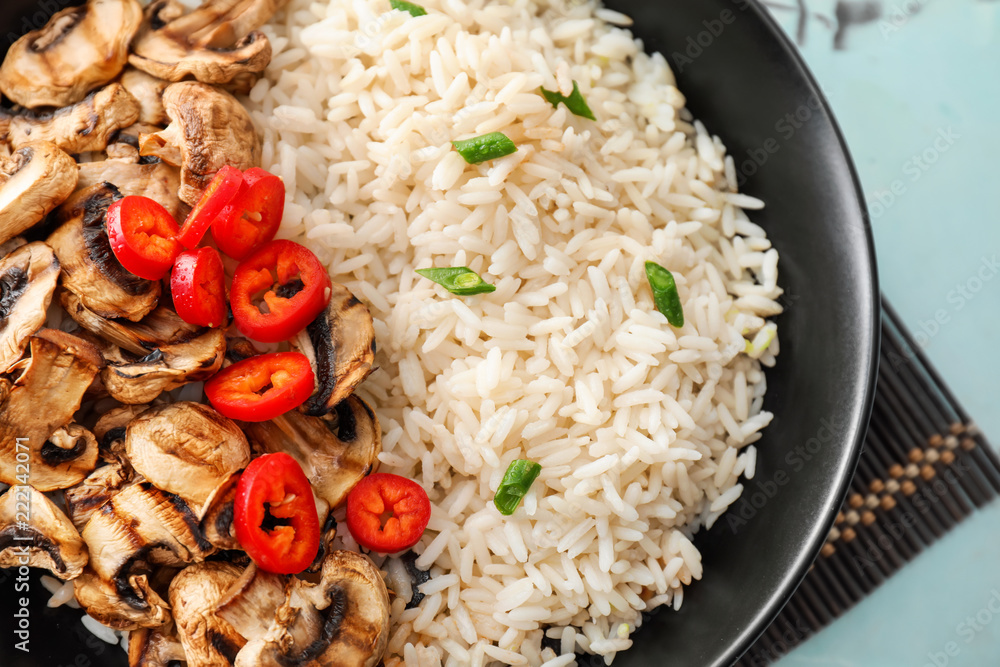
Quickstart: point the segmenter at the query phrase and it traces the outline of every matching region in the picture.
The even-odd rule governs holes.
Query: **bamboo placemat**
[[[896,312],[883,300],[882,342],[877,386],[873,411],[861,458],[848,496],[818,556],[801,585],[776,620],[741,659],[736,667],[759,667],[770,664],[854,606],[929,545],[938,540],[970,514],[1000,494],[1000,459],[904,328]]]

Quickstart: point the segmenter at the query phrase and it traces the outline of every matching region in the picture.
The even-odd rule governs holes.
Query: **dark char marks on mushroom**
[[[134,296],[147,293],[152,288],[153,282],[137,277],[122,266],[112,251],[106,229],[105,222],[108,207],[115,201],[122,199],[122,194],[114,184],[105,182],[102,189],[84,202],[83,233],[84,241],[88,254],[103,274],[130,295]]]
[[[425,596],[419,590],[419,586],[430,580],[431,576],[429,571],[420,569],[416,566],[415,562],[418,557],[416,553],[411,550],[402,555],[401,559],[405,565],[407,570],[410,575],[412,584],[412,597],[404,609],[411,609],[417,607]]]

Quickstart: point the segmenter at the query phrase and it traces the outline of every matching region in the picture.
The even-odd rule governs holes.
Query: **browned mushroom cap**
[[[55,252],[63,271],[62,286],[79,297],[83,305],[103,317],[119,317],[137,321],[155,308],[162,290],[160,282],[141,279],[124,269],[111,250],[105,224],[107,209],[113,201],[121,198],[120,192],[110,183],[102,183],[76,194],[60,208],[59,213],[66,221],[49,237],[48,242]]]
[[[6,124],[6,139],[15,150],[32,142],[50,141],[67,153],[74,154],[105,149],[111,136],[120,129],[134,124],[139,118],[139,103],[118,83],[114,83],[91,93],[78,103],[51,111],[16,110],[12,112],[4,112],[6,117],[0,123],[0,129]]]
[[[234,504],[238,482],[242,471],[237,471],[224,478],[212,492],[206,500],[199,515],[199,526],[209,543],[220,550],[236,550],[243,548],[236,538],[233,525],[234,513]]]
[[[74,582],[74,594],[77,601],[86,613],[105,625],[120,630],[134,630],[144,627],[154,627],[161,626],[170,621],[170,606],[149,584],[147,574],[136,575],[131,574],[114,581],[104,580],[87,568]]]
[[[203,381],[215,374],[221,366],[224,358],[226,342],[224,332],[219,329],[212,329],[202,335],[189,341],[161,347],[137,360],[125,358],[117,347],[117,361],[105,354],[108,363],[102,371],[101,376],[105,388],[111,397],[124,404],[140,404],[150,402],[162,393],[191,382]]]
[[[122,74],[120,81],[123,86],[138,102],[140,107],[139,123],[157,126],[167,126],[169,120],[162,102],[162,94],[170,82],[133,67],[127,67]]]
[[[174,667],[178,664],[185,662],[185,653],[172,624],[168,624],[157,628],[141,628],[130,633],[128,637],[128,653],[129,667]]]
[[[48,569],[56,576],[65,580],[72,579],[80,575],[88,561],[87,549],[77,530],[59,508],[43,494],[26,484],[10,487],[0,498],[0,567],[13,567],[24,565]],[[23,558],[27,550],[27,563]]]
[[[83,396],[103,363],[97,350],[81,338],[56,330],[44,329],[30,339],[30,361],[15,386],[0,393],[0,482],[18,484],[16,464],[17,442],[27,443],[32,486],[43,492],[69,487],[81,481],[96,465],[97,449],[82,432],[69,429],[57,434],[58,445],[49,441],[64,424],[69,424],[80,405]],[[78,435],[84,440],[74,440]]]
[[[181,565],[203,560],[214,551],[201,534],[193,510],[178,496],[159,489],[148,482],[140,482],[127,487],[112,497],[95,512],[81,532],[91,554],[90,566],[94,575],[76,588],[77,599],[85,609],[103,623],[119,629],[160,626],[169,619],[168,606],[153,589],[147,575],[153,565]]]
[[[305,330],[299,333],[293,341],[294,345],[309,358],[316,378],[317,390],[301,408],[306,414],[320,416],[330,413],[338,404],[353,392],[355,387],[372,372],[375,353],[375,337],[372,317],[367,307],[344,286],[334,281],[330,303]]]
[[[154,407],[146,411],[130,423],[126,430],[126,450],[134,469],[159,488],[175,493],[197,508],[201,507],[221,481],[250,462],[251,457],[249,444],[237,425],[208,406],[190,402],[179,402]]]
[[[63,107],[80,101],[91,89],[109,82],[119,74],[127,60],[129,44],[141,24],[142,11],[137,0],[90,0],[86,5],[65,9],[55,14],[43,29],[26,33],[12,45],[0,68],[0,91],[15,103],[31,108],[46,106]]]
[[[181,166],[180,200],[194,206],[217,171],[226,164],[243,170],[259,165],[261,153],[260,141],[250,116],[239,101],[227,92],[206,84],[195,82],[174,83],[166,89],[163,96],[164,107],[172,122],[164,131],[140,136],[140,155],[154,155],[171,164]]]
[[[245,641],[230,624],[214,613],[215,607],[243,569],[231,563],[219,562],[206,562],[187,567],[174,578],[170,585],[169,594],[179,638],[183,646],[188,667],[215,667],[232,664]]]
[[[381,661],[388,642],[390,606],[386,586],[378,570],[367,556],[347,551],[335,551],[323,561],[321,581],[316,585],[300,579],[293,579],[284,602],[276,611],[274,623],[262,637],[251,638],[237,656],[235,667],[284,667],[314,665],[335,665],[339,667],[372,667]]]
[[[230,624],[243,638],[259,638],[265,634],[273,622],[278,607],[284,603],[286,596],[286,586],[290,580],[288,576],[263,571],[252,562],[230,586],[215,608],[215,613]]]
[[[287,0],[225,0],[204,3],[201,7],[188,14],[180,3],[173,0],[154,0],[146,10],[146,20],[135,40],[129,61],[133,66],[162,79],[178,81],[192,77],[201,82],[216,84],[228,83],[239,76],[263,71],[271,59],[271,46],[265,35],[254,30],[266,22],[278,7],[287,4]]]
[[[138,153],[137,140],[134,147],[125,141],[108,145],[109,156],[113,153],[116,157],[110,157],[106,160],[78,164],[79,177],[76,189],[81,191],[105,182],[113,184],[123,196],[144,196],[154,200],[161,205],[176,219],[182,219],[187,209],[177,195],[180,184],[180,168],[168,164],[157,158],[141,158]],[[117,138],[131,140],[132,138],[120,133]]]
[[[44,325],[48,307],[60,273],[59,264],[51,248],[42,242],[35,242],[21,246],[0,260],[0,372],[4,372],[21,357],[29,337]]]
[[[83,328],[116,345],[136,355],[144,356],[160,347],[182,343],[192,339],[204,332],[204,328],[191,325],[185,322],[170,308],[161,305],[137,322],[125,320],[104,318],[84,306],[80,298],[71,291],[63,289],[57,293],[60,302],[72,319]]]
[[[377,418],[369,406],[356,396],[350,396],[336,406],[334,413],[324,418],[310,417],[294,410],[268,422],[244,423],[245,430],[254,443],[266,452],[287,452],[301,465],[317,496],[334,508],[342,502],[353,487],[376,467],[381,447],[380,429]]]
[[[72,157],[51,142],[41,141],[27,144],[7,158],[0,161],[0,244],[22,233],[40,221],[67,198],[76,187],[78,176],[75,162]]]
[[[82,530],[92,516],[102,505],[132,482],[136,478],[133,470],[125,457],[120,457],[96,469],[81,482],[64,491],[64,496],[68,515],[73,524],[78,530]]]

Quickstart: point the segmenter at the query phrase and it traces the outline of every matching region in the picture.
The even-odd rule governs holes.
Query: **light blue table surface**
[[[800,49],[832,105],[854,157],[872,217],[882,288],[953,390],[994,444],[1000,444],[1000,411],[996,408],[1000,355],[1000,206],[994,196],[1000,189],[997,159],[1000,154],[1000,0],[880,0],[870,1],[802,0],[809,15]],[[925,667],[1000,665],[1000,503],[994,502],[931,547],[845,616],[779,661],[780,667],[838,666]],[[799,0],[767,0],[773,14],[793,37],[799,30]],[[845,25],[841,49],[833,48],[838,4],[842,15],[868,16],[868,21]]]

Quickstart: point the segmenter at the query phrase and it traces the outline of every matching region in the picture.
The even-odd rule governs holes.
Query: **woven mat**
[[[882,343],[877,387],[872,416],[861,457],[849,494],[817,558],[798,590],[772,625],[737,663],[737,667],[759,667],[770,664],[854,606],[924,549],[1000,493],[1000,460],[901,324],[898,315],[883,301]]]

